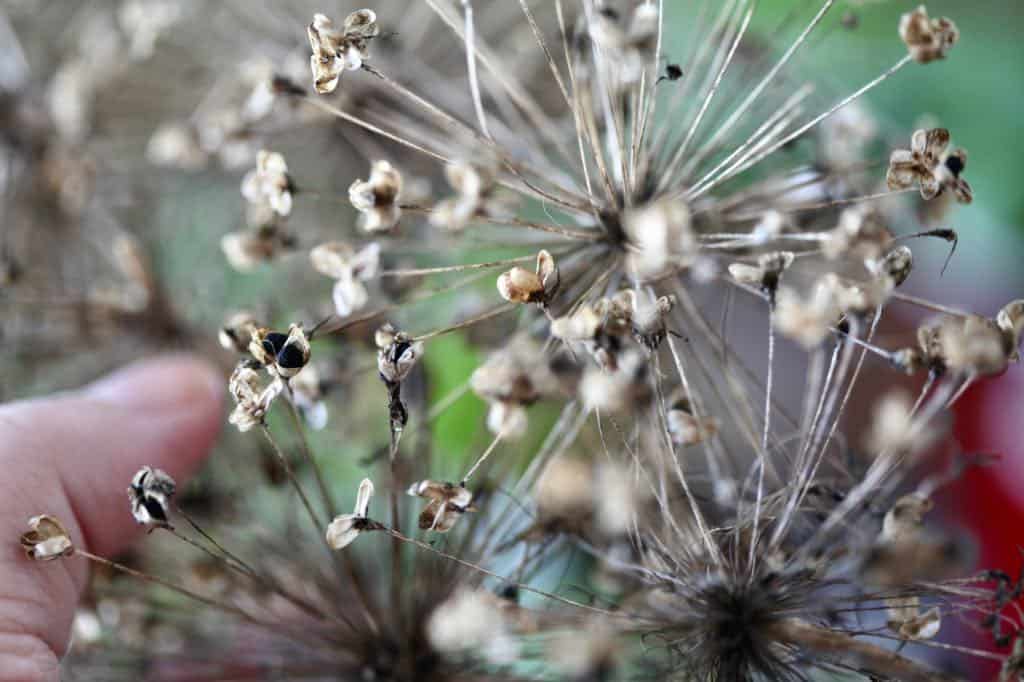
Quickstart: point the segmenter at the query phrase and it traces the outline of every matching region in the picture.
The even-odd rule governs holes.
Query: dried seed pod
[[[891,278],[893,286],[899,286],[908,278],[913,266],[913,255],[909,247],[902,245],[891,250],[881,259],[867,263],[870,270],[877,275]]]
[[[611,370],[592,366],[587,369],[580,384],[579,391],[581,398],[588,409],[598,410],[603,413],[628,413],[649,401],[651,397],[648,363],[639,350],[631,349],[618,355],[615,369]]]
[[[500,294],[506,301],[517,303],[536,303],[545,308],[557,290],[560,282],[559,271],[551,254],[547,250],[542,250],[538,253],[535,273],[517,266],[499,276],[497,283],[497,287]]]
[[[688,446],[701,443],[717,434],[719,425],[718,420],[711,416],[696,417],[688,410],[675,408],[668,411],[666,415],[667,428],[672,441],[675,445]]]
[[[833,273],[828,273],[819,281],[830,290],[836,307],[842,315],[851,315],[864,316],[877,310],[888,298],[894,288],[893,281],[890,277],[884,274],[866,283],[850,282],[845,282]]]
[[[292,248],[293,240],[288,236],[281,233],[275,228],[264,229],[247,230],[225,234],[221,240],[221,249],[231,267],[240,272],[248,272],[260,265],[272,261],[280,252]]]
[[[492,197],[495,183],[492,171],[463,162],[455,162],[445,167],[446,179],[457,194],[438,203],[430,214],[430,221],[432,225],[455,232],[460,232],[476,217],[492,216],[501,212],[501,204]]]
[[[170,526],[168,519],[168,506],[175,493],[176,488],[174,480],[162,470],[144,466],[135,474],[127,491],[129,498],[131,512],[137,523],[142,525],[163,526]]]
[[[448,532],[465,512],[476,512],[476,508],[472,506],[473,494],[462,485],[458,485],[448,482],[440,482],[429,480],[423,480],[411,485],[407,492],[411,496],[421,497],[430,500],[428,504],[420,514],[418,524],[420,529],[438,532]]]
[[[783,251],[777,251],[759,255],[757,267],[741,263],[733,263],[728,267],[731,276],[739,282],[756,286],[769,295],[773,296],[779,285],[782,273],[791,266],[795,258],[793,252]]]
[[[408,421],[408,413],[401,396],[401,384],[412,370],[422,353],[422,343],[412,341],[406,333],[397,330],[389,323],[376,330],[375,337],[378,348],[378,367],[379,375],[388,392],[388,407],[393,446],[397,441],[397,437]]]
[[[634,297],[634,305],[630,317],[632,322],[631,331],[634,338],[639,344],[652,351],[658,348],[667,335],[666,317],[675,305],[675,296],[662,296],[655,299],[646,295]]]
[[[505,349],[490,356],[485,363],[476,369],[471,376],[470,385],[475,393],[490,403],[487,420],[488,428],[495,434],[500,433],[507,438],[514,438],[524,435],[528,425],[527,413],[524,407],[534,403],[544,394],[552,395],[559,393],[559,382],[547,364],[535,362],[540,350],[538,346],[523,339],[518,339]]]
[[[840,214],[838,225],[829,234],[829,238],[821,244],[825,255],[830,261],[851,256],[867,261],[879,258],[892,242],[892,233],[881,214],[866,204],[845,208]]]
[[[611,239],[625,240],[635,247],[628,255],[628,267],[642,278],[652,278],[671,268],[681,268],[692,265],[700,248],[691,223],[691,213],[684,201],[664,200],[659,202],[627,211],[620,226],[610,223],[605,225]]]
[[[406,378],[422,354],[422,343],[412,341],[408,334],[397,329],[389,323],[376,330],[375,338],[378,349],[378,370],[383,380],[388,383],[399,383]]]
[[[823,279],[816,284],[808,300],[804,301],[795,290],[788,287],[781,287],[777,292],[773,323],[780,332],[808,349],[816,347],[824,341],[839,318],[841,311],[835,297],[835,289],[828,279]]]
[[[359,228],[367,232],[385,232],[393,229],[398,223],[401,217],[401,209],[398,203],[402,187],[402,176],[388,161],[377,161],[372,164],[369,180],[364,181],[360,179],[353,182],[349,189],[350,202],[360,213]]]
[[[916,446],[920,448],[923,443],[912,415],[913,401],[905,391],[894,391],[883,396],[874,409],[871,429],[866,444],[872,456],[877,456],[886,453],[896,453],[905,452]]]
[[[944,58],[959,39],[959,32],[955,24],[947,18],[930,19],[923,4],[913,11],[902,15],[899,25],[899,36],[907,47],[911,58],[920,63],[926,63]]]
[[[290,395],[296,407],[309,428],[319,431],[326,427],[328,417],[328,408],[324,398],[324,385],[320,373],[315,365],[310,364],[289,382],[292,390]]]
[[[1024,299],[1018,299],[1007,304],[997,313],[996,324],[1003,333],[1010,351],[1009,360],[1015,362],[1019,359],[1019,348],[1024,327]]]
[[[920,532],[925,515],[933,509],[934,503],[928,496],[920,492],[914,492],[901,496],[887,512],[883,520],[883,525],[879,538],[882,542],[898,542],[916,538]]]
[[[519,652],[519,645],[510,632],[504,607],[495,596],[481,589],[468,589],[462,588],[437,607],[429,616],[426,629],[431,644],[439,652],[450,655],[463,655],[470,653],[481,655],[489,662],[496,665],[506,665],[514,662]]]
[[[348,244],[341,242],[329,242],[317,246],[309,253],[313,268],[321,274],[337,280],[331,294],[337,314],[341,317],[347,317],[364,307],[369,302],[369,293],[364,283],[373,280],[377,275],[380,259],[380,245],[376,242],[371,242],[357,252]]]
[[[30,518],[28,522],[30,530],[21,535],[20,542],[27,556],[31,559],[38,561],[49,561],[70,555],[75,551],[68,532],[57,518],[47,515],[41,515]]]
[[[888,617],[887,626],[905,639],[922,640],[929,640],[934,638],[939,632],[941,625],[941,612],[937,606],[923,612],[920,610],[919,599],[915,598],[886,600]]]
[[[244,198],[252,204],[267,204],[276,213],[281,216],[289,216],[293,205],[292,184],[284,157],[279,153],[259,150],[256,169],[247,173],[242,182],[241,191]]]
[[[640,4],[634,8],[628,22],[620,14],[609,7],[605,7],[593,13],[589,26],[589,36],[601,49],[607,61],[606,68],[607,76],[614,79],[610,86],[619,90],[637,82],[655,58],[660,15],[657,6],[652,4]]]
[[[590,516],[594,510],[595,498],[593,467],[590,462],[579,457],[563,456],[551,461],[544,469],[536,484],[535,498],[538,508],[538,515],[542,522],[550,522],[555,520],[577,522]]]
[[[492,433],[501,435],[508,440],[518,439],[526,434],[529,424],[527,411],[522,405],[500,401],[491,402],[487,417],[487,426]]]
[[[886,178],[888,187],[893,190],[904,190],[918,183],[922,199],[931,200],[944,190],[950,190],[961,203],[970,203],[973,195],[970,185],[960,176],[966,165],[966,152],[960,149],[949,152],[950,132],[942,127],[928,130],[918,130],[914,133],[910,150],[896,150],[892,152]]]
[[[1004,334],[996,322],[977,315],[968,315],[961,318],[946,318],[940,326],[938,333],[938,342],[942,350],[942,357],[946,367],[951,370],[982,376],[1001,374],[1008,365],[1011,353]]]
[[[264,328],[257,329],[249,346],[250,354],[272,373],[286,380],[296,375],[310,360],[311,348],[301,324],[291,324],[287,335]]]
[[[259,326],[254,316],[247,312],[238,312],[231,315],[219,332],[218,337],[219,342],[224,349],[239,353],[246,353],[251,342],[253,334]]]
[[[374,492],[374,486],[370,479],[364,477],[359,486],[353,514],[347,514],[336,516],[328,526],[326,532],[327,543],[333,550],[341,550],[350,544],[363,532],[369,530],[380,530],[380,525],[368,519],[367,514],[370,501]]]
[[[909,375],[914,374],[922,369],[928,364],[928,360],[920,349],[909,347],[895,351],[890,357],[890,361],[898,368],[902,370]]]
[[[573,315],[554,319],[551,324],[551,335],[564,341],[570,341],[581,342],[594,340],[601,328],[602,318],[593,307],[583,304]]]
[[[284,383],[277,377],[267,386],[263,386],[259,369],[263,366],[256,361],[244,360],[236,367],[229,380],[229,391],[236,402],[236,408],[229,417],[229,422],[243,432],[263,423],[263,420],[273,401],[284,390]]]
[[[336,29],[331,19],[322,14],[315,14],[313,21],[307,28],[307,34],[313,53],[310,58],[310,65],[314,80],[314,87],[319,94],[330,94],[336,89],[343,71],[360,69],[369,56],[369,41],[378,36],[380,31],[375,12],[368,9],[362,9],[348,15],[343,23],[341,30]]]

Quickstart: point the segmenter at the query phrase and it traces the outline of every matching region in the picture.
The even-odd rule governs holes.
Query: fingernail
[[[218,409],[225,390],[225,380],[213,366],[203,360],[187,355],[169,355],[138,362],[121,369],[89,385],[84,391],[89,397],[117,404],[132,410],[148,410]]]

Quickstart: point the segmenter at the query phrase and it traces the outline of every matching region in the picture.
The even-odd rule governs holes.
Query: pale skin
[[[62,520],[75,546],[106,557],[115,554],[143,532],[130,515],[125,489],[138,468],[147,464],[164,470],[181,484],[201,464],[219,434],[225,379],[209,365],[185,356],[169,356],[134,364],[80,390],[0,407],[0,682],[48,682],[60,680],[60,660],[67,650],[76,605],[90,575],[87,560],[75,556],[40,564],[27,559],[18,542],[29,517],[45,512]]]

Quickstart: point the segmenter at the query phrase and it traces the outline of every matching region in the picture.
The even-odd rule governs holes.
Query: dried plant
[[[975,658],[1002,660],[1004,680],[1021,679],[1019,580],[996,571],[974,573],[961,545],[928,522],[935,494],[967,466],[988,465],[988,459],[961,453],[949,467],[935,464],[933,443],[948,440],[942,415],[973,383],[1001,373],[1018,358],[1024,303],[1013,301],[990,319],[905,293],[915,239],[958,240],[952,228],[897,233],[903,200],[972,199],[963,150],[950,151],[948,130],[916,131],[909,150],[889,149],[856,100],[906,70],[950,56],[959,34],[950,19],[930,19],[922,6],[902,19],[892,67],[851,94],[820,104],[801,72],[835,21],[833,0],[777,31],[778,46],[751,37],[755,4],[521,0],[490,9],[469,0],[423,0],[405,17],[390,3],[349,13],[309,13],[302,75],[285,64],[254,86],[268,98],[263,115],[288,114],[288,126],[338,128],[365,157],[347,177],[325,172],[321,148],[246,150],[252,167],[242,184],[249,226],[222,243],[235,269],[279,268],[278,288],[321,286],[316,303],[296,293],[286,328],[263,314],[234,314],[221,332],[222,344],[240,357],[228,385],[236,405],[229,422],[265,441],[290,487],[267,493],[263,509],[282,507],[283,521],[224,521],[210,528],[174,504],[175,482],[147,467],[130,484],[131,511],[139,522],[198,550],[204,572],[186,566],[176,580],[149,572],[88,553],[52,517],[35,516],[22,540],[30,559],[92,562],[160,588],[150,593],[111,579],[109,607],[134,628],[134,639],[83,638],[73,655],[81,669],[106,679],[556,679],[803,680],[829,671],[872,680],[951,680]],[[357,491],[339,486],[324,472],[333,452],[314,453],[306,432],[328,424],[332,434],[351,432],[373,414],[381,442]],[[430,442],[435,421],[469,391],[488,404],[487,436],[464,462]],[[458,334],[480,343],[489,357],[456,390],[429,400],[427,363],[436,340]],[[202,146],[202,126],[152,138],[158,159],[192,167],[227,149]],[[889,347],[879,330],[903,307],[937,313],[917,329],[917,345]],[[350,224],[309,245],[303,217],[351,203]],[[947,641],[942,627],[957,620],[985,633],[1004,655]],[[439,68],[402,59],[430,43],[449,61]],[[667,12],[683,15],[689,34],[668,39]],[[862,382],[895,389],[875,402],[856,392]],[[346,369],[334,377],[321,360],[343,355]],[[441,177],[445,184],[422,193],[416,179]],[[203,604],[203,611],[166,597],[169,591]],[[559,573],[587,586],[566,594]],[[301,246],[310,252],[298,267],[288,254]],[[859,431],[842,428],[851,416],[867,423]],[[896,388],[909,373],[917,395]],[[232,134],[248,142],[248,122]]]

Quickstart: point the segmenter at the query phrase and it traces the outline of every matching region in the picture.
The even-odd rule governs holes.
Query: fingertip
[[[189,406],[199,409],[204,408],[213,413],[219,413],[223,399],[225,384],[224,374],[211,363],[200,357],[188,354],[170,354],[139,361],[118,370],[86,387],[84,394],[91,398],[110,402],[134,409],[168,410]]]

